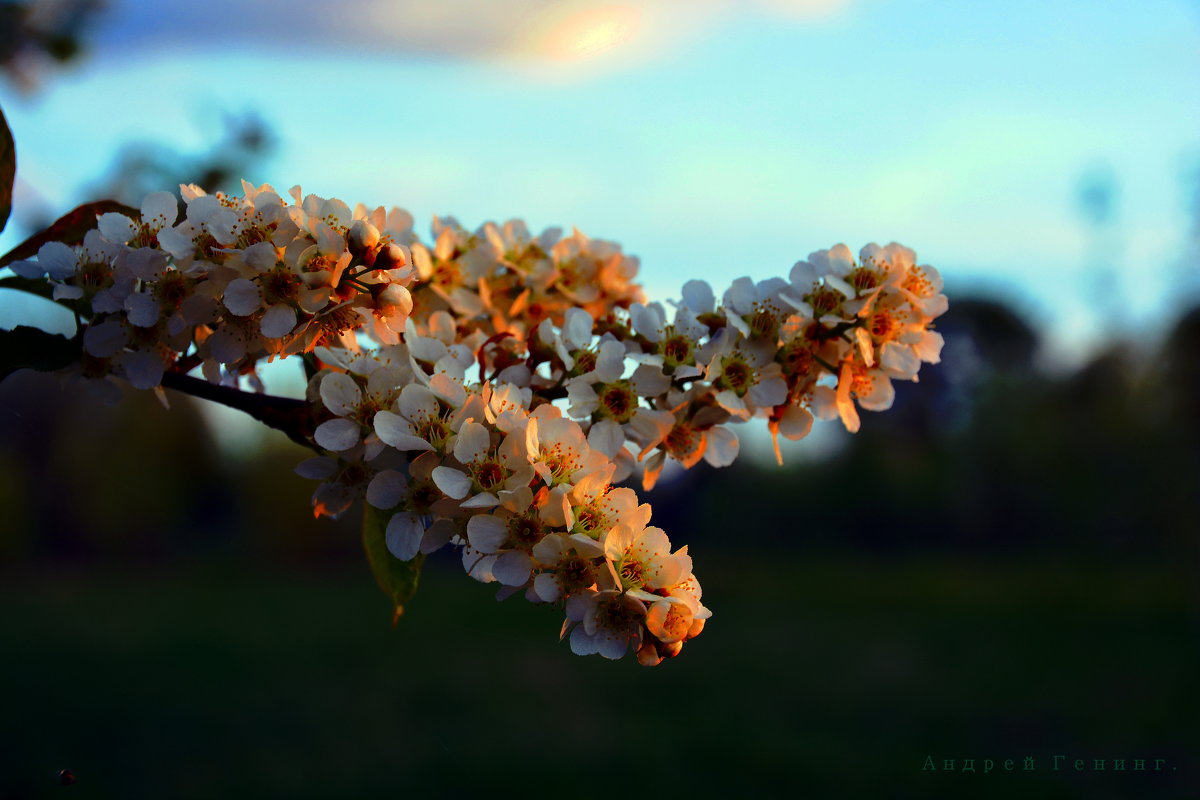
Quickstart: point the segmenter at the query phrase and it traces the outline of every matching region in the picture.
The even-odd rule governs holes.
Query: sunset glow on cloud
[[[641,13],[631,6],[606,5],[595,7],[585,7],[573,10],[566,14],[556,12],[545,30],[535,33],[530,44],[534,52],[556,60],[574,61],[602,57],[629,43],[640,31]]]
[[[411,1],[349,0],[335,7],[301,0],[291,4],[285,16],[263,6],[227,0],[212,0],[202,5],[161,4],[143,0],[114,0],[105,13],[94,51],[99,58],[127,57],[146,50],[198,47],[201,42],[217,43],[224,49],[269,50],[278,46],[315,45],[395,57],[502,61],[524,67],[549,64],[587,66],[549,75],[552,80],[593,75],[597,71],[653,62],[737,19],[758,18],[798,25],[825,22],[848,9],[851,0],[643,0],[634,4],[597,0],[498,0],[484,4],[471,0],[444,0],[436,4]],[[243,23],[232,29],[226,22],[235,17]],[[272,35],[264,39],[259,32],[270,28]]]

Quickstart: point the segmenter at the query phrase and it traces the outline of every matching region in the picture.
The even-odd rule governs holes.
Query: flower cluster
[[[387,343],[397,343],[413,304],[409,289],[416,277],[411,253],[386,226],[397,219],[352,213],[345,203],[291,190],[292,204],[285,203],[273,189],[245,184],[245,196],[209,195],[194,186],[182,187],[184,209],[173,195],[159,191],[145,198],[139,219],[112,212],[101,215],[78,249],[53,241],[42,246],[35,261],[17,261],[11,268],[24,278],[48,277],[54,285],[53,298],[68,303],[88,322],[83,339],[85,376],[98,379],[116,375],[141,389],[158,386],[165,370],[187,371],[198,366],[211,382],[236,382],[237,375],[251,373],[261,359],[311,351],[316,345],[351,341],[360,329]]]
[[[313,390],[329,417],[315,431],[315,442],[333,454],[310,459],[299,466],[300,474],[322,481],[314,496],[318,513],[338,514],[358,498],[389,514],[385,540],[392,555],[406,561],[452,544],[460,548],[464,569],[477,580],[502,584],[501,596],[523,591],[531,602],[565,604],[572,651],[618,658],[632,646],[644,665],[678,653],[684,641],[698,634],[710,612],[703,606],[686,547],[674,552],[663,530],[649,526],[651,510],[631,489],[613,486],[614,463],[589,444],[583,427],[550,402],[533,406],[533,392],[511,383],[464,383],[462,371],[472,354],[454,349],[409,327],[405,343],[370,354],[347,354],[321,348],[317,354],[331,366],[313,379]]]
[[[578,306],[555,312],[521,334],[523,320],[490,316],[485,308],[473,317],[413,313],[422,328],[447,347],[464,346],[477,360],[481,374],[513,384],[548,402],[566,397],[566,413],[585,427],[590,444],[616,464],[615,481],[627,479],[641,461],[643,487],[651,489],[668,459],[690,468],[702,459],[719,468],[733,462],[738,452],[738,437],[728,425],[763,417],[778,445],[778,436],[800,440],[811,430],[813,417],[840,418],[851,433],[859,428],[858,408],[884,411],[894,399],[893,380],[916,380],[921,362],[938,362],[943,339],[930,325],[947,308],[940,275],[931,266],[917,265],[913,251],[896,244],[864,246],[857,261],[844,245],[816,252],[794,266],[788,280],[738,278],[718,300],[709,284],[694,279],[683,286],[682,298],[670,311],[660,303],[611,305],[600,315]],[[513,276],[495,261],[484,272],[507,281]]]
[[[58,300],[71,304],[83,322],[84,377],[122,376],[139,388],[157,387],[166,372],[200,371],[209,381],[235,384],[263,359],[303,354],[309,371],[307,439],[322,454],[299,465],[299,474],[320,481],[312,499],[315,514],[337,516],[362,499],[387,517],[386,548],[402,562],[454,545],[472,578],[501,584],[501,597],[523,592],[528,601],[561,605],[573,652],[617,658],[632,649],[642,664],[657,664],[701,631],[708,615],[686,546],[673,551],[665,532],[650,525],[651,511],[623,481],[639,473],[644,489],[652,488],[666,463],[729,465],[739,452],[732,424],[762,417],[773,435],[799,440],[810,431],[814,417],[839,418],[850,432],[859,429],[858,409],[881,410],[892,405],[892,380],[916,380],[921,363],[938,361],[942,341],[930,323],[947,308],[940,275],[899,244],[865,246],[856,259],[844,244],[814,253],[793,267],[787,280],[735,280],[719,298],[705,281],[688,281],[672,306],[646,302],[635,282],[638,263],[612,243],[552,229],[533,238],[522,222],[486,223],[471,234],[451,218],[434,219],[432,245],[420,242],[405,211],[349,206],[292,190],[290,205],[270,188],[247,185],[241,198],[183,188],[183,220],[174,197],[160,192],[147,198],[139,219],[106,213],[78,249],[53,242],[14,269],[25,277],[49,276]]]

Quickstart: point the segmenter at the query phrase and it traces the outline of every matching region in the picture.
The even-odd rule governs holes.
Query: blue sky
[[[1149,331],[1175,300],[1188,224],[1184,175],[1200,158],[1200,4],[1171,0],[1131,2],[974,2],[763,0],[757,3],[659,0],[633,4],[528,0],[446,4],[349,2],[329,17],[329,4],[216,2],[204,5],[114,1],[89,58],[27,97],[0,87],[0,102],[17,137],[21,190],[65,211],[106,170],[121,143],[140,138],[198,152],[219,135],[218,112],[255,110],[272,126],[280,146],[250,179],[368,203],[405,206],[421,220],[451,212],[471,227],[488,218],[524,217],[534,226],[574,224],[592,236],[615,239],[643,259],[643,279],[652,295],[665,299],[691,276],[723,285],[739,275],[785,274],[795,259],[838,242],[902,241],[944,272],[952,291],[983,287],[1020,299],[1028,315],[1043,325],[1059,357],[1078,356],[1114,320],[1095,316],[1084,263],[1095,250],[1074,201],[1082,174],[1097,167],[1111,169],[1119,188],[1116,219],[1103,244],[1118,267],[1119,329]],[[576,59],[529,40],[531,30],[553,28],[555,8],[621,23]]]

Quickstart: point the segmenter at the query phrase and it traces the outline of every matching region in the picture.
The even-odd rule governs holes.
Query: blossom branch
[[[652,489],[666,461],[727,467],[740,451],[731,423],[764,420],[774,438],[801,439],[819,416],[859,430],[858,408],[880,412],[892,405],[894,380],[916,380],[921,364],[939,361],[942,341],[931,323],[947,308],[940,275],[900,244],[866,245],[856,257],[844,244],[815,252],[793,266],[787,279],[737,279],[719,296],[705,281],[687,281],[673,310],[647,301],[634,281],[639,263],[614,243],[552,228],[535,237],[517,220],[467,230],[452,218],[434,218],[432,243],[422,244],[406,211],[357,208],[292,189],[290,204],[269,188],[246,185],[243,198],[182,187],[186,216],[167,192],[149,195],[139,212],[102,213],[91,230],[40,243],[35,259],[10,264],[22,281],[44,281],[51,298],[87,312],[78,336],[52,360],[90,385],[114,391],[117,378],[143,389],[166,387],[235,408],[322,454],[299,465],[300,475],[321,481],[312,498],[315,515],[338,516],[363,499],[374,509],[366,546],[374,569],[404,564],[403,582],[381,581],[398,607],[412,591],[420,557],[449,544],[458,547],[469,575],[565,608],[573,651],[617,658],[632,648],[645,665],[675,655],[708,619],[686,547],[672,552],[665,532],[649,526],[650,507],[620,483],[640,471],[643,488]],[[241,392],[235,381],[268,359],[300,357],[309,383],[305,401]]]

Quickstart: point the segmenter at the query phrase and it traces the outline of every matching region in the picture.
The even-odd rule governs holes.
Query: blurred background
[[[774,465],[761,432],[744,432],[745,459],[719,473],[702,465],[649,493],[657,523],[692,551],[714,621],[680,658],[653,670],[575,657],[554,642],[558,613],[514,600],[499,605],[447,552],[428,561],[421,591],[396,630],[358,550],[357,519],[313,521],[306,482],[291,473],[305,453],[275,433],[176,395],[169,411],[137,391],[110,409],[63,391],[52,377],[21,372],[0,385],[0,683],[5,711],[0,751],[0,797],[249,797],[503,794],[807,794],[817,797],[1194,797],[1200,794],[1197,571],[1200,551],[1200,5],[1188,0],[937,3],[917,0],[650,0],[638,3],[503,1],[163,4],[144,0],[0,2],[0,99],[19,153],[14,210],[0,252],[85,200],[127,201],[185,182],[237,191],[240,179],[410,210],[420,219],[454,213],[467,227],[520,215],[534,228],[571,224],[640,256],[647,294],[667,300],[687,278],[771,277],[817,248],[900,240],[945,274],[952,309],[938,323],[946,351],[854,437],[826,423]],[[49,304],[0,289],[0,328],[30,322],[61,332],[73,324]],[[921,771],[928,757],[1019,762],[1014,773]],[[1116,759],[1165,759],[1162,772],[1111,772]],[[301,378],[282,368],[266,375],[272,392],[295,393]]]

